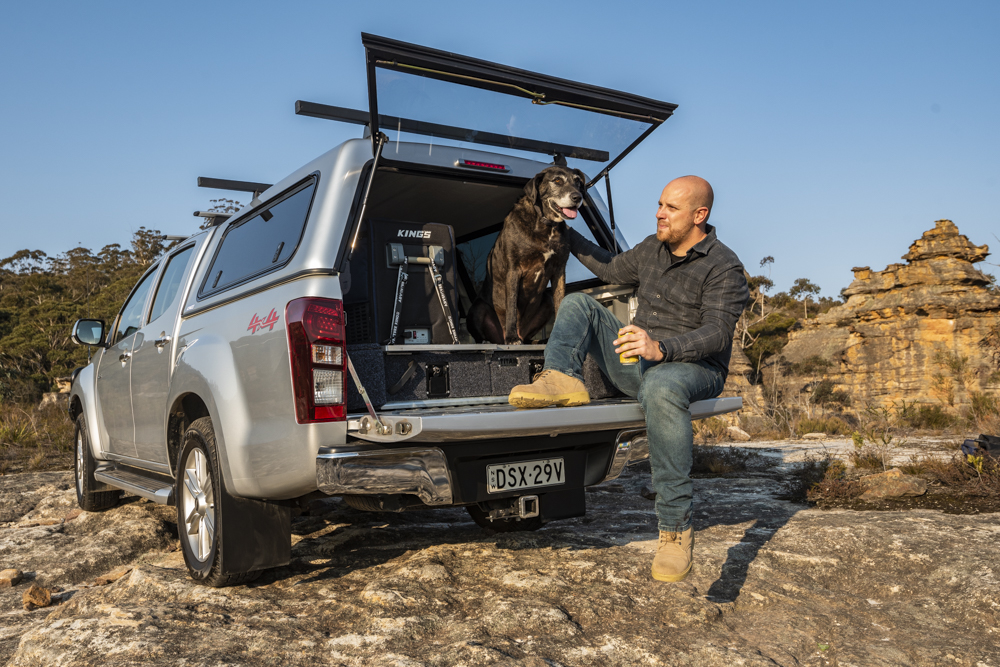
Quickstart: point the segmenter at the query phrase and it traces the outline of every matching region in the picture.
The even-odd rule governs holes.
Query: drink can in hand
[[[620,355],[620,363],[626,365],[630,365],[638,363],[640,357],[636,356],[627,356],[630,354],[627,352],[621,352]],[[619,336],[621,336],[624,330],[619,330]]]

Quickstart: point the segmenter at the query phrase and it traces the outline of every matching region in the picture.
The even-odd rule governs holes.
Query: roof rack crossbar
[[[610,158],[608,151],[565,145],[462,128],[379,114],[380,127],[387,129],[397,128],[408,133],[531,152],[602,162],[607,162]],[[295,105],[295,114],[362,125],[369,125],[370,117],[368,113],[352,109],[298,100]]]
[[[262,193],[273,186],[272,184],[224,179],[205,177],[197,177],[197,185],[201,187],[234,191],[249,192],[256,194]]]

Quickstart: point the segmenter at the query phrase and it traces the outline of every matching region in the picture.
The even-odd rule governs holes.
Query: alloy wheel
[[[76,435],[76,483],[78,495],[82,497],[84,490],[84,480],[85,468],[83,436],[82,431],[78,428]]]
[[[184,464],[183,481],[181,492],[182,513],[184,517],[186,539],[191,552],[200,561],[207,560],[211,552],[215,536],[215,506],[213,486],[208,460],[202,449],[194,448],[189,452]]]

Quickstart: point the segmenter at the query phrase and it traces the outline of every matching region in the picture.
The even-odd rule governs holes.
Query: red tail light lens
[[[298,424],[346,420],[344,364],[345,354],[344,315],[341,300],[308,297],[289,302],[285,309],[290,353],[293,390]]]

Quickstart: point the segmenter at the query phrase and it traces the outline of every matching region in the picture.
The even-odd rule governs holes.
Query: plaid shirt
[[[736,323],[750,297],[743,266],[734,252],[718,240],[713,226],[708,225],[706,238],[694,246],[684,259],[672,262],[668,246],[651,234],[635,247],[616,256],[590,242],[574,230],[570,229],[571,252],[592,272],[607,283],[637,286],[638,306],[632,323],[647,331],[653,339],[661,342],[665,355],[663,361],[695,362],[703,359],[727,375]]]

